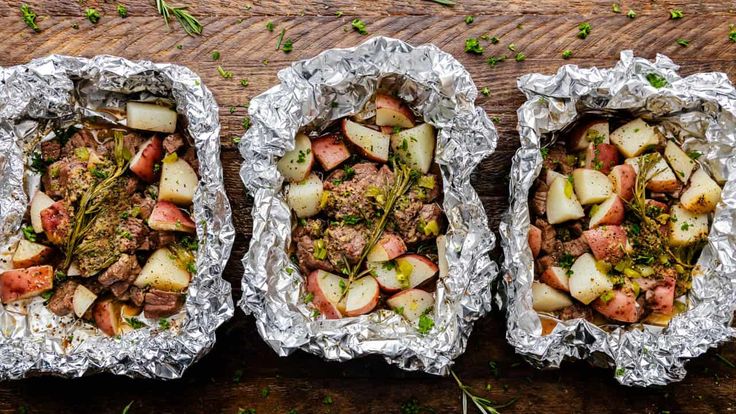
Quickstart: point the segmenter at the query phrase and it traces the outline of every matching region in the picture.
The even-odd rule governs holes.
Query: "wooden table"
[[[516,88],[516,77],[529,72],[553,73],[561,64],[611,66],[622,49],[634,49],[637,55],[651,58],[662,52],[681,65],[684,75],[704,71],[724,71],[736,80],[736,44],[728,39],[730,23],[736,23],[736,3],[721,0],[636,2],[623,4],[621,14],[612,13],[611,1],[518,0],[511,4],[478,0],[458,0],[454,8],[420,0],[362,1],[271,0],[247,2],[220,0],[198,2],[184,0],[205,26],[203,37],[187,37],[175,22],[167,30],[150,0],[122,0],[130,12],[126,20],[116,16],[116,1],[27,1],[39,16],[40,34],[28,29],[20,17],[19,2],[2,0],[0,4],[0,66],[13,65],[53,53],[88,56],[107,54],[187,65],[199,74],[218,99],[222,124],[222,160],[238,236],[224,277],[233,284],[235,300],[240,297],[241,259],[249,245],[251,203],[237,174],[241,160],[231,138],[242,134],[245,110],[241,105],[276,82],[276,71],[296,60],[310,57],[327,48],[353,46],[367,39],[349,28],[352,18],[362,18],[370,34],[394,36],[414,44],[431,42],[458,58],[469,70],[479,88],[488,87],[491,93],[478,101],[494,118],[501,137],[496,153],[481,165],[472,182],[481,195],[494,231],[507,204],[507,172],[517,145],[516,110],[524,98]],[[120,412],[132,400],[130,413],[238,413],[238,408],[254,408],[260,413],[389,413],[460,413],[460,392],[451,379],[401,371],[374,357],[343,363],[328,363],[303,352],[281,359],[257,336],[252,319],[239,312],[219,330],[215,349],[187,372],[182,380],[164,382],[99,375],[82,379],[37,378],[0,384],[0,413],[41,413]],[[506,343],[503,315],[496,313],[477,323],[465,355],[458,359],[455,372],[479,393],[501,403],[515,397],[519,399],[503,412],[689,412],[736,412],[736,368],[727,361],[736,361],[736,345],[732,342],[688,364],[688,377],[677,385],[647,390],[625,388],[613,381],[611,370],[593,369],[582,363],[567,363],[562,370],[539,372],[520,360]],[[501,36],[500,44],[488,46],[483,57],[464,53],[464,39],[485,34]],[[514,54],[506,48],[512,42],[527,56],[523,63],[509,59],[493,68],[484,62],[489,55]],[[276,38],[283,27],[294,42],[294,51],[288,54],[275,50]],[[85,7],[95,7],[103,13],[96,26],[83,18]],[[593,30],[586,40],[576,37],[578,23],[589,22]],[[233,79],[224,79],[215,71],[218,64],[234,73]],[[669,9],[683,9],[684,19],[669,20]],[[564,48],[574,51],[568,62],[560,57]],[[215,63],[210,55],[213,50],[221,51],[221,59]],[[676,44],[677,38],[691,40],[688,48]],[[638,16],[632,20],[624,15],[632,7]],[[476,18],[469,26],[463,20],[467,14]],[[266,22],[273,21],[275,32],[266,31]],[[249,79],[249,86],[242,88],[238,79]],[[411,411],[411,400],[424,409]],[[495,377],[489,363],[495,363],[499,374]]]

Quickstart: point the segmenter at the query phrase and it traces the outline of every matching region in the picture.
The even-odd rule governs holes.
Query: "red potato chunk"
[[[551,266],[546,269],[540,276],[540,281],[554,288],[563,291],[568,292],[570,291],[569,282],[569,276],[564,268],[559,267],[555,266]]]
[[[630,289],[619,289],[609,292],[596,299],[592,304],[595,310],[610,319],[617,321],[631,323],[638,321],[641,318],[643,311],[642,307],[636,302],[636,298]]]
[[[56,245],[61,245],[65,243],[70,227],[70,217],[66,209],[66,204],[62,201],[57,201],[49,207],[41,211],[41,220],[43,229],[50,242]]]
[[[98,302],[94,305],[92,313],[95,323],[99,329],[109,336],[114,336],[118,335],[122,332],[121,303],[113,299],[107,299]]]
[[[404,242],[398,235],[391,233],[385,233],[372,249],[370,251],[367,256],[367,260],[370,262],[384,262],[395,259],[403,254],[408,250]]]
[[[323,136],[312,140],[312,151],[317,160],[325,171],[330,171],[345,161],[350,158],[350,152],[346,145],[338,134],[330,134],[332,135]]]
[[[541,250],[542,242],[542,231],[537,227],[531,224],[529,228],[528,239],[528,243],[530,248],[532,252],[533,257],[536,258],[539,254]]]
[[[669,276],[664,279],[652,289],[647,291],[645,297],[650,308],[653,311],[668,315],[672,314],[673,310],[675,290],[675,279]]]
[[[627,242],[626,230],[621,226],[616,226],[610,225],[608,226],[603,226],[585,231],[583,233],[597,261],[598,260],[604,260],[610,263],[616,263],[622,259],[625,253]]]
[[[637,174],[635,169],[629,164],[623,164],[614,166],[609,174],[609,178],[612,182],[614,191],[618,196],[627,201],[633,198]]]
[[[0,298],[4,304],[19,300],[28,298],[39,295],[53,288],[53,267],[45,265],[21,269],[8,270],[0,274]]]
[[[593,207],[591,210],[591,219],[589,225],[590,229],[602,225],[619,225],[623,223],[625,216],[625,206],[621,198],[614,194],[601,204]]]
[[[594,169],[606,174],[610,173],[611,169],[620,162],[620,157],[619,152],[615,145],[609,144],[592,144],[586,149],[585,164],[586,168]]]
[[[168,231],[176,231],[190,233],[196,232],[196,225],[190,217],[176,205],[168,201],[158,201],[154,207],[148,220],[148,224],[153,230]]]
[[[53,255],[54,251],[52,248],[41,244],[35,243],[22,239],[19,243],[12,257],[12,263],[14,268],[28,268],[28,267],[41,265],[47,263]]]
[[[157,137],[154,137],[143,143],[138,151],[131,160],[129,169],[142,180],[148,183],[153,183],[156,179],[158,175],[156,165],[160,163],[163,157],[164,153],[163,147],[161,139]]]

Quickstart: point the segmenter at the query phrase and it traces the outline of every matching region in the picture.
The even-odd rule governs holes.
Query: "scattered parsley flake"
[[[238,410],[238,414],[257,414],[256,409],[251,407],[251,408],[246,409],[240,408]]]
[[[266,28],[269,32],[273,32],[274,28],[274,25],[272,21],[268,21],[266,24]]]
[[[690,41],[682,38],[680,38],[676,40],[676,42],[677,44],[683,47],[685,47],[689,46]]]
[[[269,396],[270,392],[270,388],[268,387],[263,387],[260,392],[262,397],[265,398],[266,398]]]
[[[331,396],[327,395],[323,398],[323,404],[326,405],[331,405],[333,404],[333,400]]]
[[[467,25],[469,25],[473,23],[474,21],[474,16],[470,15],[468,16],[466,16],[464,20]]]
[[[101,17],[99,12],[94,8],[87,8],[85,11],[85,16],[91,23],[95,24],[99,21],[100,17]]]
[[[249,80],[247,79],[241,79],[240,82],[241,86],[246,87],[249,85]]]
[[[548,155],[549,151],[549,148],[547,147],[542,147],[544,148],[540,148],[540,153],[543,159],[546,159]]]
[[[40,32],[41,28],[37,25],[36,21],[37,15],[27,4],[23,4],[19,7],[22,14],[22,17],[27,26],[36,32]]]
[[[480,44],[480,43],[477,38],[469,38],[465,40],[465,47],[464,49],[466,53],[476,54],[478,55],[483,54],[484,49]]]
[[[129,318],[125,318],[125,320],[128,324],[130,326],[134,329],[138,329],[142,328],[146,325],[138,319],[133,317]]]
[[[563,59],[568,59],[572,57],[573,53],[570,49],[565,49],[567,50],[563,50],[562,55]]]
[[[25,238],[26,239],[31,242],[36,242],[37,240],[37,235],[34,230],[32,226],[23,226],[21,229],[22,233]]]
[[[177,47],[176,48],[180,50],[183,49],[183,45],[179,44],[175,46]]]
[[[284,43],[282,47],[282,51],[285,53],[290,53],[293,49],[293,43],[292,39],[288,38]]]
[[[121,18],[127,18],[128,14],[128,12],[127,7],[121,4],[118,4],[116,9],[118,14]]]
[[[493,44],[498,44],[500,42],[500,38],[497,36],[493,36],[490,38],[490,42]]]
[[[314,294],[312,292],[308,292],[305,296],[304,301],[304,303],[310,303],[312,302],[314,298]]]
[[[666,79],[662,76],[656,73],[653,72],[646,75],[646,78],[652,87],[659,89],[668,85],[668,83]]]
[[[491,56],[487,59],[487,63],[491,66],[495,66],[499,63],[505,61],[507,57],[506,55],[503,55],[499,56]]]
[[[482,94],[487,97],[488,96],[490,96],[490,89],[488,87],[484,87],[480,90],[481,94]]]
[[[248,130],[249,129],[251,125],[251,121],[249,117],[245,117],[242,122],[242,127],[246,130]]]
[[[590,24],[591,23],[586,22],[578,24],[578,28],[579,32],[578,32],[577,36],[582,39],[586,39],[590,33],[590,32],[592,28]]]
[[[507,48],[511,51],[516,52],[517,50],[516,44],[512,43],[507,46]]]
[[[635,19],[637,15],[635,11],[633,9],[629,9],[626,15],[627,17],[631,19]]]
[[[212,60],[216,61],[220,59],[221,55],[222,54],[218,51],[216,50],[212,52],[211,55]]]
[[[335,14],[338,18],[343,16],[344,13],[341,11],[337,11]]]
[[[697,151],[688,151],[687,154],[691,159],[696,160],[703,155],[701,152]]]
[[[217,71],[220,75],[222,77],[225,79],[229,79],[233,77],[233,73],[230,71],[225,70],[222,66],[218,65],[217,70]]]
[[[732,24],[729,27],[729,32],[728,37],[731,42],[736,42],[736,25]]]
[[[624,369],[626,368],[621,367],[616,369],[615,374],[616,377],[620,377],[624,375],[626,370]]]
[[[615,13],[621,13],[621,8],[619,4],[617,3],[613,3],[612,6],[612,12]]]
[[[526,57],[522,52],[518,52],[515,56],[515,60],[518,62],[521,62],[525,60],[526,58]]]
[[[361,20],[357,18],[351,21],[351,25],[353,29],[362,35],[367,35],[368,33],[367,29],[366,28],[366,24]]]
[[[684,13],[683,12],[681,9],[673,9],[671,10],[670,11],[670,19],[675,20],[681,19],[684,17]]]
[[[122,414],[128,414],[129,411],[134,401],[130,401],[123,409],[121,413]]]
[[[160,318],[158,322],[159,327],[164,330],[168,330],[170,327],[170,321],[164,318]]]
[[[418,332],[423,335],[424,335],[430,332],[433,327],[434,327],[435,323],[431,317],[426,314],[424,314],[420,316],[418,326]]]
[[[690,224],[686,222],[682,222],[684,223],[681,226],[681,230],[683,231],[687,231],[689,229],[690,225]]]

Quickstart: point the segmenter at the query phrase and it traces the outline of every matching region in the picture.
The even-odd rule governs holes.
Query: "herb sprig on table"
[[[32,29],[36,32],[40,32],[41,28],[37,25],[36,21],[37,15],[27,4],[23,4],[19,7],[24,21],[28,27]]]
[[[470,387],[462,383],[462,382],[452,369],[450,372],[462,392],[462,401],[463,413],[467,413],[468,398],[476,408],[483,414],[500,414],[499,409],[507,407],[515,403],[516,401],[516,397],[503,404],[499,405],[494,405],[492,401],[486,398],[475,395]]]
[[[172,6],[163,0],[156,0],[156,6],[159,13],[163,16],[166,26],[169,27],[169,22],[173,15],[188,35],[192,36],[201,35],[203,28],[202,24],[193,16],[187,11],[188,6]]]

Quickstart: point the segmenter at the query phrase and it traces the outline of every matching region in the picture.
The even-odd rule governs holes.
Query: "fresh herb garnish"
[[[330,395],[325,395],[325,398],[322,399],[322,404],[327,405],[332,405],[332,397],[328,396]]]
[[[249,117],[245,117],[242,122],[242,128],[243,126],[244,130],[248,130],[249,129],[251,125],[251,121]]]
[[[222,66],[218,65],[217,67],[217,71],[220,75],[222,77],[225,79],[228,79],[233,77],[233,73],[230,71],[225,70]]]
[[[214,50],[211,54],[211,58],[216,61],[220,59],[221,55],[221,54],[218,50]]]
[[[283,38],[285,34],[286,29],[284,27],[280,33],[277,39],[276,51],[277,50],[279,50],[283,41]]]
[[[647,81],[649,82],[651,86],[658,89],[667,86],[668,84],[667,80],[662,76],[656,73],[652,72],[653,73],[648,73],[646,76]]]
[[[266,398],[269,396],[270,392],[270,388],[268,387],[263,387],[260,392],[262,397],[265,398]]]
[[[622,10],[621,9],[620,5],[617,3],[613,3],[612,6],[612,12],[615,13],[621,13]]]
[[[703,155],[701,152],[697,151],[688,151],[687,154],[691,159],[696,160]]]
[[[171,6],[164,0],[156,0],[157,9],[159,14],[163,16],[167,29],[172,15],[173,15],[182,27],[185,32],[190,36],[201,35],[203,27],[199,21],[187,11],[188,6]]]
[[[573,273],[571,269],[575,259],[572,255],[568,253],[564,253],[560,259],[559,260],[559,266],[566,270],[567,275],[572,275]]]
[[[676,41],[677,44],[681,46],[686,47],[688,46],[690,41],[682,38],[678,38]]]
[[[304,301],[304,303],[310,303],[312,302],[314,298],[314,294],[312,292],[308,292],[305,296]]]
[[[27,240],[31,242],[36,242],[37,240],[37,235],[34,230],[32,226],[23,226],[21,229],[22,233]]]
[[[40,28],[36,22],[37,15],[27,4],[23,4],[19,7],[22,14],[22,17],[27,26],[36,32],[40,32]]]
[[[116,8],[118,15],[122,18],[127,18],[128,14],[128,10],[127,7],[121,4],[118,4]]]
[[[266,28],[269,32],[273,32],[274,28],[274,25],[272,21],[268,21],[266,24]]]
[[[629,9],[626,15],[627,17],[631,19],[635,19],[637,15],[635,11],[633,9]]]
[[[290,53],[293,49],[293,43],[292,39],[288,38],[284,43],[282,49],[283,52],[286,53]]]
[[[129,411],[134,401],[130,401],[123,409],[121,413],[122,414],[128,414]]]
[[[100,17],[101,17],[99,12],[94,8],[87,8],[85,11],[85,16],[91,23],[95,24],[99,21]]]
[[[511,43],[507,46],[508,50],[515,52],[516,50],[517,52],[517,48],[515,44],[513,43]]]
[[[426,314],[422,314],[419,319],[418,324],[418,332],[423,335],[425,335],[431,331],[435,324],[434,320],[430,316]]]
[[[499,63],[505,61],[507,57],[506,55],[503,55],[499,56],[491,56],[487,59],[487,63],[491,66],[495,66]]]
[[[728,37],[731,42],[736,42],[736,25],[732,24],[730,25],[729,26],[729,32]]]
[[[475,16],[469,15],[465,17],[464,22],[468,25],[472,24],[474,21],[474,17]]]
[[[675,20],[676,20],[680,19],[684,17],[684,14],[682,10],[680,9],[674,9],[670,10],[670,19]]]
[[[569,59],[571,56],[572,58],[573,52],[569,49],[565,49],[567,50],[563,50],[562,55],[563,59]]]
[[[477,54],[479,55],[483,53],[484,49],[480,44],[479,40],[476,38],[469,38],[465,40],[465,49],[464,49],[466,53]]]
[[[591,29],[592,29],[590,24],[588,23],[589,22],[579,23],[578,28],[579,32],[578,32],[577,36],[582,39],[586,39],[590,33]]]
[[[492,402],[489,399],[475,395],[470,387],[466,385],[465,386],[452,369],[449,371],[462,392],[462,398],[463,406],[467,406],[468,397],[471,401],[482,414],[499,414],[498,410],[510,406],[516,402],[517,398],[513,398],[504,404],[494,406]]]
[[[249,80],[247,79],[241,79],[240,82],[241,86],[246,87],[249,85]]]
[[[540,153],[543,159],[546,159],[549,153],[549,148],[547,147],[542,147],[544,148],[540,148]]]
[[[488,95],[489,97],[491,93],[489,88],[488,87],[484,87],[480,89],[481,94],[482,94],[487,97]]]
[[[138,319],[133,317],[129,318],[125,318],[125,321],[134,329],[139,329],[145,327],[146,325]]]
[[[347,215],[343,217],[342,221],[344,224],[351,225],[355,225],[361,222],[363,220],[360,217],[351,215]]]
[[[518,52],[515,56],[515,60],[518,62],[521,62],[525,60],[526,58],[526,57],[522,52]]]
[[[366,26],[366,24],[361,20],[357,18],[356,18],[351,21],[351,25],[353,29],[362,35],[367,35],[368,33]]]
[[[344,12],[341,11],[337,11],[335,14],[336,17],[338,18],[343,16]]]
[[[160,318],[162,319],[159,319],[158,324],[160,328],[161,329],[166,330],[170,328],[170,321],[164,318]]]

